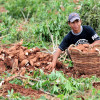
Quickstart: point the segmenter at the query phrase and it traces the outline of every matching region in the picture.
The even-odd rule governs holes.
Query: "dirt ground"
[[[50,70],[46,69],[46,68],[52,61],[53,55],[48,53],[47,53],[45,49],[40,49],[37,47],[29,49],[26,47],[22,46],[23,42],[24,41],[20,41],[19,43],[14,44],[9,48],[5,48],[8,46],[1,46],[0,53],[0,74],[3,74],[4,71],[7,71],[13,75],[14,73],[17,76],[19,73],[23,77],[26,72],[27,69],[27,72],[33,71],[37,69],[41,69],[44,70],[45,73],[50,73]],[[81,62],[82,61],[86,62],[88,59],[87,60],[82,58],[81,56],[79,60],[75,59],[75,58],[77,54],[80,55],[76,52],[78,52],[75,48],[77,48],[78,49],[79,47],[73,47],[69,48],[71,52],[71,56],[73,63],[74,67],[71,67],[67,68],[67,66],[63,64],[59,61],[57,61],[56,70],[59,70],[65,72],[63,73],[69,76],[67,77],[71,77],[72,76],[76,78],[83,77],[90,77],[92,75],[97,73],[98,77],[99,76],[99,72],[98,74],[96,70],[100,70],[96,67],[91,65],[89,68],[88,64]],[[14,77],[5,79],[5,83],[6,83],[4,88],[0,89],[0,94],[2,94],[2,96],[6,96],[8,92],[6,91],[9,90],[14,89],[14,92],[20,92],[22,95],[27,96],[35,96],[35,98],[39,98],[42,94],[43,95],[45,94],[41,91],[39,91],[31,89],[26,89],[22,86],[16,85],[17,84],[13,84],[7,83],[11,80],[15,78]],[[93,83],[93,86],[96,87],[100,86],[100,83]],[[96,48],[95,53],[91,53],[93,57],[93,55],[98,53],[97,49]],[[93,60],[97,61],[99,59],[97,58],[93,59],[90,60],[94,61]],[[46,95],[46,97],[51,98],[51,96],[50,95]],[[56,99],[52,97],[53,98],[49,100],[57,100],[57,97]],[[83,52],[86,52],[82,49],[79,49],[80,50]],[[85,45],[86,48],[88,48],[88,45]],[[81,45],[83,49],[84,47],[84,45]],[[87,68],[87,70],[83,70],[86,68]],[[74,52],[73,53],[73,48],[74,50]],[[77,58],[79,58],[78,56]],[[95,71],[93,70],[95,69]],[[93,72],[94,71],[94,74]]]
[[[1,93],[3,97],[4,96],[6,98],[7,98],[8,92],[9,89],[11,91],[12,88],[14,91],[14,93],[20,93],[21,95],[26,97],[27,96],[31,98],[31,100],[35,100],[41,97],[41,96],[45,96],[48,100],[60,100],[58,98],[51,96],[42,92],[43,91],[38,90],[34,90],[30,88],[25,89],[24,87],[16,84],[7,83],[2,87],[4,88],[0,89],[0,95]]]
[[[22,86],[16,84],[6,83],[6,86],[5,84],[4,89],[3,87],[0,91],[0,93],[3,93],[3,96],[6,97],[8,93],[8,90],[12,91],[10,90],[13,89],[15,93],[19,93],[18,92],[22,95],[27,96],[31,95],[29,96],[36,96],[34,97],[39,98],[43,93],[43,92],[31,89],[32,88],[26,89]]]

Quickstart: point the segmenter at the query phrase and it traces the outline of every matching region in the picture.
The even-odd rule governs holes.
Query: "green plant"
[[[8,10],[8,14],[13,17],[16,18],[24,17],[25,18],[30,18],[31,17],[33,12],[36,12],[37,5],[36,1],[32,0],[28,1],[29,0],[14,0],[10,1],[10,0],[5,4],[5,8]],[[37,2],[38,2],[38,1],[37,0]]]
[[[14,90],[12,88],[10,92],[10,90],[8,90],[8,94],[7,97],[11,100],[31,100],[31,98],[27,96],[28,97],[23,96],[22,97],[20,93],[14,93]]]
[[[93,88],[92,84],[91,84],[94,79],[94,77],[89,78],[85,78],[75,79],[72,77],[70,77],[66,79],[63,73],[58,71],[54,71],[50,73],[52,74],[47,75],[46,76],[42,70],[40,70],[40,73],[36,71],[35,73],[38,73],[37,75],[35,74],[33,76],[35,75],[34,79],[35,78],[40,80],[36,82],[32,82],[35,84],[31,87],[34,89],[41,89],[45,91],[52,93],[50,94],[54,94],[58,95],[59,98],[63,98],[61,97],[65,98],[65,96],[72,95],[77,95],[81,94],[79,93],[84,94],[84,91],[86,91],[90,89],[94,89]]]
[[[8,89],[8,95],[7,95],[9,98],[10,100],[13,96],[14,90],[12,88],[10,92]]]
[[[10,81],[11,84],[14,84],[23,85],[23,82],[20,80],[16,78],[15,79]]]
[[[91,0],[91,3],[89,0],[87,1],[89,2],[85,1],[84,2],[82,5],[81,9],[79,10],[82,20],[83,25],[88,25],[92,26],[93,29],[98,32],[99,29],[100,15],[98,12],[100,12],[100,10],[99,3],[93,0]],[[100,33],[98,33],[98,34],[99,34]]]

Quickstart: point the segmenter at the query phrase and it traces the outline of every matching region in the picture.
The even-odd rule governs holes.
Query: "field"
[[[79,60],[76,59],[74,63],[74,56],[72,62],[66,53],[67,52],[62,52],[62,53],[57,62],[56,68],[52,71],[45,68],[52,62],[53,53],[56,49],[65,35],[70,31],[70,27],[68,25],[67,21],[69,13],[74,12],[78,12],[81,17],[83,25],[90,25],[100,36],[100,14],[97,12],[100,12],[100,1],[98,0],[42,0],[0,0],[0,99],[3,100],[100,100],[100,82],[99,65],[95,66],[96,61],[100,58],[97,56],[99,52],[96,50],[94,54],[92,51],[88,51],[90,56],[92,53],[91,60],[95,61],[90,66],[84,63],[86,60],[89,61],[88,59],[80,58],[84,60],[83,62],[75,63]],[[95,54],[97,58],[93,59]],[[75,48],[80,49],[79,46]]]

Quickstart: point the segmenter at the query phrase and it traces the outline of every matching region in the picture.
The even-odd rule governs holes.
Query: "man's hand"
[[[53,60],[50,65],[49,65],[45,68],[52,71],[56,66],[56,63],[58,58],[62,51],[61,51],[58,47],[56,51],[53,55]]]
[[[56,67],[56,63],[52,62],[50,63],[52,64],[50,64],[45,68],[51,71]]]

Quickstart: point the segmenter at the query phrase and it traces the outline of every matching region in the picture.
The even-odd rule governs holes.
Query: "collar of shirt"
[[[78,33],[77,34],[72,31],[74,30],[71,30],[72,34],[75,35],[80,35],[83,30],[83,27],[81,25],[81,31]]]

